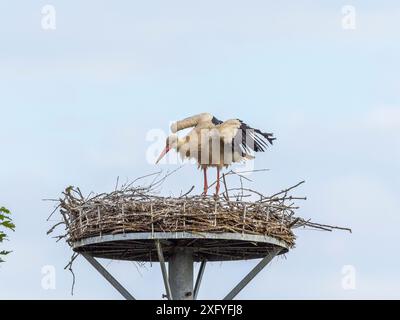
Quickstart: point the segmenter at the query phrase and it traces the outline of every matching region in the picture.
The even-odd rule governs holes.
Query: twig
[[[289,191],[299,186],[304,183],[306,182],[304,181],[302,181],[293,186],[289,188],[283,190],[271,196],[265,198],[270,199],[276,197],[278,195],[283,194],[281,193],[286,193],[287,195],[288,191]]]
[[[114,191],[117,191],[119,183],[119,177],[118,175],[116,182],[115,188]]]
[[[51,220],[50,219],[56,211],[60,208],[60,204],[58,204],[48,217],[46,220],[47,221]],[[59,201],[57,200],[52,200],[55,201]]]
[[[56,224],[50,229],[47,231],[47,235],[48,235],[53,232],[56,227],[62,224],[66,224],[65,223],[63,220],[62,222],[60,222]]]
[[[195,186],[193,186],[188,190],[190,191],[188,191],[184,194],[180,196],[180,198],[184,198],[185,197],[189,194],[194,190]]]
[[[78,255],[79,254],[74,252],[69,262],[64,268],[64,269],[68,269],[71,273],[72,275],[72,279],[71,294],[73,297],[74,293],[75,279],[75,275],[72,268],[73,263],[76,258],[77,258]]]

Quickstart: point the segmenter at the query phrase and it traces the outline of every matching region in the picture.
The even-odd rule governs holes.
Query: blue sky
[[[342,232],[326,233],[298,230],[297,246],[283,259],[277,259],[240,294],[239,298],[334,298],[400,298],[399,259],[396,255],[399,234],[400,105],[399,54],[400,7],[396,1],[320,1],[318,5],[313,1],[112,1],[18,1],[0,3],[0,107],[1,127],[0,204],[12,209],[17,229],[5,247],[15,250],[0,267],[0,298],[75,299],[89,298],[120,299],[119,295],[80,257],[75,264],[77,283],[74,297],[70,296],[71,275],[63,269],[72,253],[65,243],[56,243],[45,234],[50,226],[45,220],[52,209],[52,204],[41,199],[58,197],[67,184],[79,186],[86,192],[112,190],[117,177],[130,180],[159,169],[146,161],[146,151],[151,144],[145,136],[152,129],[168,130],[170,121],[201,112],[211,112],[221,119],[240,118],[252,125],[275,133],[278,139],[275,146],[267,153],[259,155],[255,163],[256,168],[271,168],[270,172],[255,176],[252,186],[266,193],[275,191],[304,179],[308,182],[297,192],[309,197],[299,210],[300,215],[318,222],[349,226],[354,230],[353,235]],[[139,298],[160,298],[163,289],[158,264],[137,270],[134,264],[102,261]],[[199,298],[221,298],[257,262],[248,261],[239,263],[214,263],[207,268]],[[186,165],[163,189],[164,194],[178,193],[194,184],[201,190],[201,175],[194,166]],[[56,31],[41,29],[41,10],[44,4],[53,4],[56,10]],[[353,5],[356,11],[356,30],[346,30],[341,27],[343,5]],[[41,268],[50,264],[56,269],[56,290],[43,290]],[[353,265],[356,271],[356,290],[344,290],[341,285],[344,265]],[[174,169],[174,165],[164,165],[162,169]]]

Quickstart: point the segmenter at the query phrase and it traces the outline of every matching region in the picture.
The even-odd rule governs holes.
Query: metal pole
[[[184,248],[177,247],[174,251],[168,262],[169,270],[169,280],[171,288],[172,296],[174,300],[193,300],[193,253],[192,249],[185,247]]]
[[[234,299],[245,286],[274,258],[282,249],[283,248],[278,247],[274,247],[268,255],[261,260],[248,274],[240,281],[238,285],[231,290],[231,292],[222,300],[230,300]]]
[[[203,262],[202,260],[200,267],[197,277],[194,290],[193,299],[196,300],[197,298],[200,287],[200,286],[204,272],[206,265],[207,262],[204,260]]]
[[[166,291],[166,293],[168,300],[172,300],[171,288],[170,285],[166,268],[165,263],[165,261],[162,250],[161,245],[159,240],[156,240],[156,246],[159,260],[161,268],[163,278]]]
[[[98,272],[127,300],[135,300],[135,298],[117,281],[100,263],[93,257],[88,254],[84,253],[80,253]]]

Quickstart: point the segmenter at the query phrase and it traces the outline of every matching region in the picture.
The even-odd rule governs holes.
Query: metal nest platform
[[[177,248],[183,248],[191,250],[194,262],[209,261],[221,261],[244,260],[262,258],[279,248],[279,254],[286,253],[290,247],[284,242],[268,236],[231,233],[215,233],[201,232],[197,233],[183,232],[140,232],[138,233],[130,233],[100,236],[83,239],[72,243],[73,251],[80,253],[87,253],[94,257],[118,260],[156,262],[160,262],[155,244],[156,240],[160,241],[163,247],[164,258],[168,261]]]
[[[314,223],[294,215],[299,207],[293,202],[307,199],[288,194],[305,181],[269,196],[264,195],[259,192],[241,187],[228,189],[224,179],[229,173],[223,176],[225,188],[223,193],[216,197],[189,195],[193,189],[178,197],[164,197],[156,195],[156,191],[168,175],[154,180],[149,186],[133,186],[133,183],[122,186],[109,193],[83,195],[79,188],[69,186],[63,193],[63,198],[54,199],[58,204],[52,214],[59,209],[62,219],[47,232],[51,233],[59,226],[64,225],[65,233],[54,237],[60,240],[64,238],[75,252],[68,266],[71,271],[73,260],[80,254],[126,299],[136,299],[95,258],[130,261],[151,262],[159,262],[165,287],[165,297],[171,300],[192,300],[197,298],[204,271],[207,263],[215,261],[236,261],[254,259],[261,259],[256,265],[223,299],[230,300],[236,297],[243,288],[276,256],[287,252],[294,247],[296,237],[292,229],[303,227],[328,231],[335,229],[350,229]],[[200,262],[200,267],[195,280],[194,273],[194,262]]]
[[[83,239],[75,242],[72,245],[74,251],[80,254],[127,300],[135,300],[132,294],[121,285],[95,258],[103,258],[117,260],[140,261],[151,261],[160,263],[166,294],[162,295],[170,300],[192,300],[197,299],[198,294],[207,262],[263,258],[223,299],[230,300],[236,297],[259,272],[276,256],[288,252],[288,246],[283,242],[268,236],[228,233],[203,233],[197,234],[186,232],[163,232],[151,233],[143,232],[125,234],[107,235]],[[195,283],[194,282],[194,262],[201,262]]]

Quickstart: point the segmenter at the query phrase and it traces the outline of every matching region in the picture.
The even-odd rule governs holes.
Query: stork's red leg
[[[220,188],[220,169],[221,168],[217,167],[217,176],[216,191],[216,196],[220,195],[219,194]]]
[[[203,195],[207,195],[208,189],[207,173],[207,168],[205,167],[203,168],[204,174],[204,190]]]

